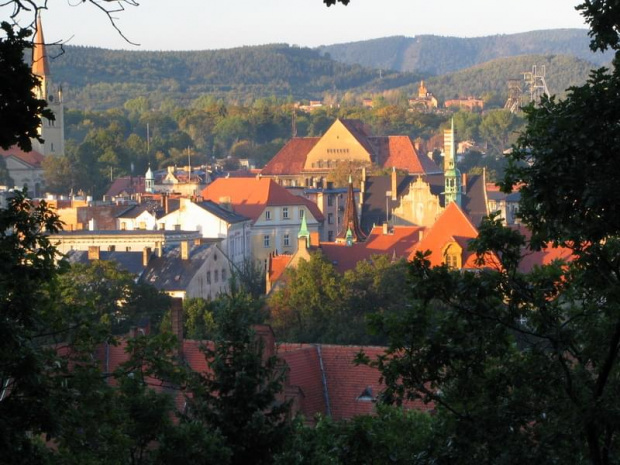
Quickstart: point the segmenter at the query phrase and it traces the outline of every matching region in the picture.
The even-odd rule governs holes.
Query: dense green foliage
[[[0,133],[0,148],[7,149],[11,146],[16,144],[24,150],[30,150],[32,146],[31,138],[38,138],[38,130],[42,117],[53,119],[52,113],[46,108],[46,101],[37,99],[33,91],[39,84],[39,79],[30,73],[28,65],[23,61],[24,51],[32,49],[32,44],[27,40],[32,31],[12,27],[9,23],[3,21],[0,25],[1,34],[0,39],[0,68],[2,72],[0,76],[0,125],[3,129]]]
[[[471,67],[500,58],[527,54],[546,55],[570,55],[603,66],[612,60],[611,54],[595,54],[588,47],[587,31],[583,29],[560,29],[535,31],[513,34],[468,38],[464,38],[423,35],[412,37],[397,36],[350,43],[323,46],[319,49],[339,61],[351,64],[358,64],[366,67],[400,71],[407,71],[438,75]]]
[[[302,260],[296,269],[288,269],[284,286],[273,293],[269,298],[270,322],[281,340],[310,343],[315,342],[345,344],[367,344],[376,345],[385,343],[385,339],[380,336],[369,334],[367,320],[369,316],[377,314],[390,314],[402,311],[405,301],[400,290],[405,288],[406,264],[403,260],[392,263],[389,256],[376,256],[370,261],[359,262],[354,270],[348,271],[342,277],[322,253],[314,253],[309,261]]]
[[[286,448],[282,453],[277,455],[274,464],[279,465],[361,465],[371,464],[378,465],[399,464],[404,465],[430,463],[427,453],[428,445],[431,440],[434,420],[429,414],[413,411],[405,411],[396,408],[379,405],[376,416],[362,415],[349,421],[335,422],[325,417],[319,418],[315,427],[307,427],[298,422],[296,430],[288,439]]]

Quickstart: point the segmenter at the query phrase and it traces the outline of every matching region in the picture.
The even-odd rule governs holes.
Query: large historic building
[[[402,135],[390,136],[372,136],[369,129],[361,121],[337,119],[322,137],[292,138],[261,171],[262,176],[272,178],[282,185],[287,186],[327,187],[327,176],[341,164],[349,164],[356,167],[373,165],[383,168],[394,168],[412,174],[424,175],[442,173],[441,169],[427,156],[419,154],[410,138]]]

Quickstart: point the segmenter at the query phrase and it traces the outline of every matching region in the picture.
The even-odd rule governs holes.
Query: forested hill
[[[613,53],[595,54],[588,48],[590,40],[585,29],[553,29],[506,35],[500,35],[472,38],[464,38],[423,35],[412,37],[399,36],[356,42],[323,46],[319,50],[344,63],[355,64],[378,69],[426,73],[438,75],[478,65],[495,59],[525,54],[548,55],[568,55],[587,60],[597,65],[604,65],[611,62]]]
[[[211,51],[166,52],[109,50],[96,48],[67,46],[64,53],[51,60],[51,64],[54,80],[64,86],[67,100],[73,107],[99,109],[122,106],[124,102],[139,95],[147,96],[155,103],[170,99],[186,104],[206,93],[216,97],[243,104],[257,98],[274,96],[282,98],[307,99],[322,99],[324,92],[344,92],[354,90],[362,92],[376,92],[405,85],[419,80],[420,76],[408,73],[380,72],[356,65],[347,65],[321,55],[317,50],[276,44],[270,45]]]
[[[523,73],[530,71],[536,66],[538,75],[545,71],[545,80],[550,93],[563,97],[567,88],[572,86],[581,85],[586,81],[593,65],[588,61],[564,55],[524,55],[513,57],[497,59],[480,65],[451,73],[430,78],[426,82],[429,89],[443,101],[454,98],[468,96],[483,97],[488,106],[502,106],[506,100],[508,95],[507,80],[514,79],[523,82]],[[414,86],[409,86],[406,90],[410,93],[414,92]]]

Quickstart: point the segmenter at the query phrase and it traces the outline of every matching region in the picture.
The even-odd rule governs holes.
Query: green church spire
[[[461,172],[456,168],[455,153],[455,141],[454,122],[452,118],[451,129],[444,131],[444,170],[445,188],[444,192],[445,198],[445,206],[449,205],[449,203],[454,202],[461,208],[462,185],[461,187]]]
[[[306,239],[306,244],[309,249],[310,245],[310,233],[307,226],[306,215],[304,211],[304,213],[299,231],[298,234],[298,239],[305,237]]]

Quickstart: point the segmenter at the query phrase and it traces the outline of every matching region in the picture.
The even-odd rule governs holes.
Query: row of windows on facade
[[[311,165],[312,168],[336,168],[340,161],[336,160],[320,160],[317,162],[313,162]],[[334,150],[347,150],[348,153],[348,149],[331,149]]]
[[[292,218],[289,212],[289,208],[287,207],[282,207],[282,219],[290,219]],[[268,209],[266,210],[265,211],[265,219],[267,220],[271,220],[272,218],[272,211]],[[299,219],[303,218],[305,213],[303,208],[300,208],[298,213]]]
[[[289,234],[284,234],[282,244],[285,248],[291,247],[291,243],[290,236]],[[271,236],[269,235],[264,235],[263,238],[263,244],[265,248],[270,248],[271,246]]]
[[[214,283],[218,283],[220,278],[220,271],[218,270],[214,270],[213,273],[213,281]],[[221,274],[221,280],[224,282],[227,278],[226,269],[222,267]],[[206,278],[207,284],[211,284],[211,271],[207,271],[206,274]]]

